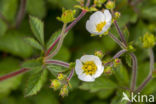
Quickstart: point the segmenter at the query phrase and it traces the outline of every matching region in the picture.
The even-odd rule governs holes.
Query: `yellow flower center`
[[[101,32],[103,28],[106,24],[106,21],[102,22],[96,25],[96,31]]]
[[[97,69],[97,67],[93,61],[88,61],[84,63],[83,64],[82,68],[85,74],[88,75],[92,75],[96,73]]]

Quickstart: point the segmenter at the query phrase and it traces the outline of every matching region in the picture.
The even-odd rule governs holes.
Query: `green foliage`
[[[84,90],[88,90],[92,92],[100,91],[101,90],[105,90],[103,89],[108,90],[112,90],[116,88],[117,88],[117,87],[116,83],[111,80],[104,77],[101,77],[97,79],[96,80],[94,83],[86,83],[86,82],[82,84],[79,88]]]
[[[7,26],[0,18],[0,37],[4,35],[7,30]]]
[[[42,21],[35,17],[30,16],[30,24],[32,31],[34,35],[43,46],[44,44],[44,25]]]
[[[47,43],[47,49],[50,48],[50,47],[58,37],[61,33],[61,30],[59,30],[57,31],[51,35],[51,36]]]
[[[13,20],[14,20],[16,16],[16,12],[18,7],[18,0],[1,0],[0,3],[0,10],[2,14],[5,18],[11,22],[13,22]]]
[[[68,70],[70,70],[61,66],[50,64],[52,65],[48,65],[47,67],[49,71],[53,74],[53,73],[66,72]]]
[[[25,97],[30,96],[37,94],[37,91],[38,93],[44,84],[47,78],[47,71],[42,69],[35,69],[37,70],[33,70],[32,74],[29,78],[27,82],[27,85],[25,91]]]
[[[0,99],[4,97],[5,96],[6,96],[13,90],[17,89],[21,82],[21,76],[18,76],[13,78],[0,82],[0,90],[1,88],[0,93]],[[1,76],[8,73],[19,69],[19,60],[11,57],[6,57],[8,58],[2,59],[0,61],[0,76]]]
[[[42,51],[43,50],[42,46],[38,43],[39,42],[34,39],[29,37],[24,39],[26,40],[25,41],[30,45],[33,47]]]
[[[25,58],[29,57],[32,53],[32,48],[23,41],[24,40],[24,36],[25,34],[15,31],[8,31],[4,36],[0,37],[0,50],[6,52],[10,53],[14,55],[21,56],[19,57]]]
[[[26,9],[28,13],[34,16],[41,18],[45,17],[46,13],[46,11],[45,0],[27,0],[27,2]]]

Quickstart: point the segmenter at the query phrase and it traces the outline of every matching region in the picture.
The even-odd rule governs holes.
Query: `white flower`
[[[100,11],[98,11],[92,14],[89,19],[86,23],[86,28],[90,33],[98,35],[102,34],[108,30],[111,25],[112,16],[111,15],[109,11],[110,10],[104,10],[104,13]]]
[[[77,74],[79,79],[83,81],[90,82],[94,81],[95,79],[96,78],[100,76],[103,72],[104,70],[104,66],[102,64],[101,59],[100,61],[99,57],[92,55],[85,55],[80,58],[82,59],[77,59],[76,62],[75,71],[76,69],[76,74]]]

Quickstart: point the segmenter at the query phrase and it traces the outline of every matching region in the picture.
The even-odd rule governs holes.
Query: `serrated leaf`
[[[47,43],[47,49],[51,48],[50,47],[54,42],[60,34],[61,32],[61,30],[59,30],[57,31],[51,35],[51,36],[48,42]]]
[[[39,42],[34,39],[29,37],[28,37],[24,39],[26,40],[25,41],[30,45],[33,47],[42,51],[43,50],[42,46],[38,43]]]
[[[66,68],[61,66],[50,64],[51,65],[47,65],[48,70],[53,74],[55,71],[55,73],[64,72],[68,70],[70,70]]]
[[[31,76],[30,76],[28,80],[26,89],[25,90],[25,97],[34,95],[38,93],[42,87],[45,82],[47,78],[47,70],[44,70],[40,69],[42,70],[37,69],[35,70],[33,70],[33,72]]]
[[[26,35],[25,34],[15,31],[8,31],[4,36],[0,37],[0,50],[6,52],[10,53],[14,55],[21,56],[19,57],[25,58],[29,57],[32,53],[32,47],[31,47],[22,40],[24,40],[24,36],[22,35]]]
[[[112,90],[116,88],[117,87],[116,83],[111,80],[104,77],[101,77],[97,79],[96,78],[95,82],[90,83],[86,83],[86,82],[82,84],[79,88],[81,89],[88,90],[92,92],[94,92],[99,91],[103,89],[104,90],[105,89],[106,90],[108,89]]]
[[[30,24],[32,31],[34,35],[38,40],[38,42],[39,40],[41,44],[44,45],[44,25],[42,21],[35,17],[31,16],[30,17]]]
[[[30,68],[34,69],[35,68],[43,66],[42,65],[42,60],[38,59],[34,59],[26,61],[22,64],[22,66],[20,67],[26,68]]]

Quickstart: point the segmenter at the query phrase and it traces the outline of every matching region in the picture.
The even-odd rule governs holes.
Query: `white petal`
[[[95,24],[99,24],[101,22],[105,21],[106,18],[105,17],[104,13],[100,11],[98,11],[96,12],[91,15],[89,20],[92,21],[94,21]]]
[[[93,22],[93,21],[88,20],[86,23],[86,27],[87,31],[93,34],[96,33],[93,31],[96,31],[96,26]]]
[[[106,18],[106,22],[110,22],[112,20],[112,16],[110,12],[108,11],[110,10],[104,10],[104,14]]]
[[[80,61],[85,62],[90,61],[94,61],[96,65],[101,64],[101,60],[99,59],[100,58],[94,55],[85,55],[81,57]]]
[[[95,78],[99,77],[100,75],[101,77],[101,73],[102,74],[104,70],[104,66],[100,65],[102,66],[99,66],[96,72],[93,76]]]
[[[76,60],[75,70],[77,75],[81,75],[83,73],[82,66],[83,66],[80,60]]]
[[[85,73],[80,75],[79,74],[78,78],[83,81],[90,82],[96,81],[95,80],[92,76],[88,75],[85,74]]]

